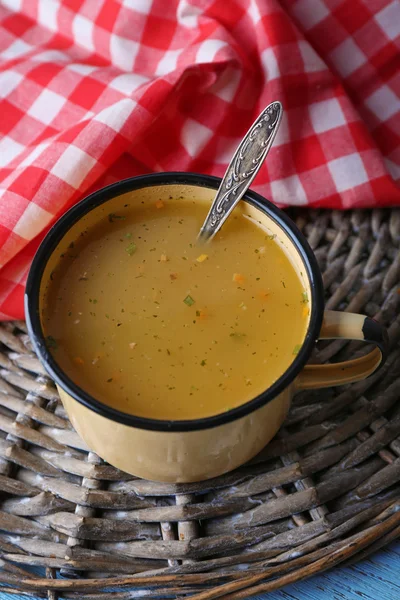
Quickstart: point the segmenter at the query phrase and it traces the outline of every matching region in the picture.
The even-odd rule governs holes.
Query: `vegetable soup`
[[[156,200],[145,195],[139,202],[127,194],[115,199],[110,213],[109,202],[95,209],[96,218],[83,217],[80,231],[62,243],[58,262],[52,265],[42,291],[41,318],[49,350],[70,379],[98,400],[124,412],[147,418],[174,420],[202,418],[221,413],[245,403],[266,390],[287,370],[302,345],[308,324],[310,310],[308,292],[280,237],[263,226],[243,210],[236,210],[211,243],[201,246],[196,243],[197,234],[209,208],[209,204],[189,199],[169,198]]]

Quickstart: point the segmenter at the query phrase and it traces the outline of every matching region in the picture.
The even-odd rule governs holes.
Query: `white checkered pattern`
[[[252,187],[278,204],[339,208],[400,204],[400,192],[395,182],[400,178],[400,114],[398,66],[400,27],[400,9],[398,0],[231,0],[89,0],[84,2],[51,0],[0,0],[0,318],[23,318],[23,291],[31,259],[46,230],[70,206],[92,190],[122,178],[151,171],[190,170],[221,176],[239,140],[264,106],[276,98],[284,104],[284,117],[269,158]]]

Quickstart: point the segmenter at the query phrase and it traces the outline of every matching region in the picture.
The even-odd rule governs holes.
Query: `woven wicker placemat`
[[[89,451],[72,429],[53,385],[34,354],[23,322],[0,325],[0,565],[0,580],[10,593],[21,589],[29,596],[55,598],[60,597],[98,600],[157,597],[240,598],[275,589],[345,561],[360,559],[400,534],[400,314],[400,210],[368,212],[300,212],[295,215],[298,226],[304,231],[319,260],[327,293],[327,308],[367,313],[388,325],[391,349],[387,364],[368,380],[338,389],[301,393],[296,397],[283,429],[255,460],[236,471],[207,482],[175,485],[135,479],[108,465]],[[319,362],[341,360],[358,355],[369,349],[356,342],[331,341],[320,344],[312,360]],[[29,565],[47,568],[42,576],[29,572]]]

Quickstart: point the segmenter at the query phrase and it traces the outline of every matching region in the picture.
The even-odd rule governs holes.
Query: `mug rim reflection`
[[[290,218],[281,210],[260,195],[250,190],[244,195],[243,200],[264,213],[276,223],[293,244],[303,263],[311,289],[311,312],[308,327],[301,348],[288,369],[266,390],[251,400],[220,414],[202,418],[186,420],[165,420],[140,417],[118,410],[97,400],[69,378],[48,350],[41,324],[39,310],[41,281],[47,263],[53,252],[69,229],[79,221],[87,213],[113,198],[131,191],[149,187],[175,185],[183,185],[207,188],[217,190],[222,178],[194,173],[178,172],[167,172],[146,175],[125,179],[100,189],[86,197],[70,209],[54,224],[45,237],[35,255],[28,276],[25,294],[25,313],[28,330],[35,349],[47,372],[58,385],[73,398],[91,410],[108,419],[132,427],[146,430],[179,432],[204,430],[222,425],[241,418],[270,402],[292,383],[307,362],[318,338],[322,324],[324,307],[324,297],[322,277],[316,258],[304,236]]]

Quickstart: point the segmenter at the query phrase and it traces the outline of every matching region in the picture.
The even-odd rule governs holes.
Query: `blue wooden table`
[[[351,567],[336,568],[320,575],[263,596],[256,596],[257,600],[400,600],[400,541],[373,555],[369,558]],[[26,600],[26,595],[24,598],[0,592],[0,600]]]
[[[258,596],[256,600],[396,600],[400,600],[400,543],[396,543],[351,567],[338,567],[330,570],[320,575],[292,585],[263,596]]]

